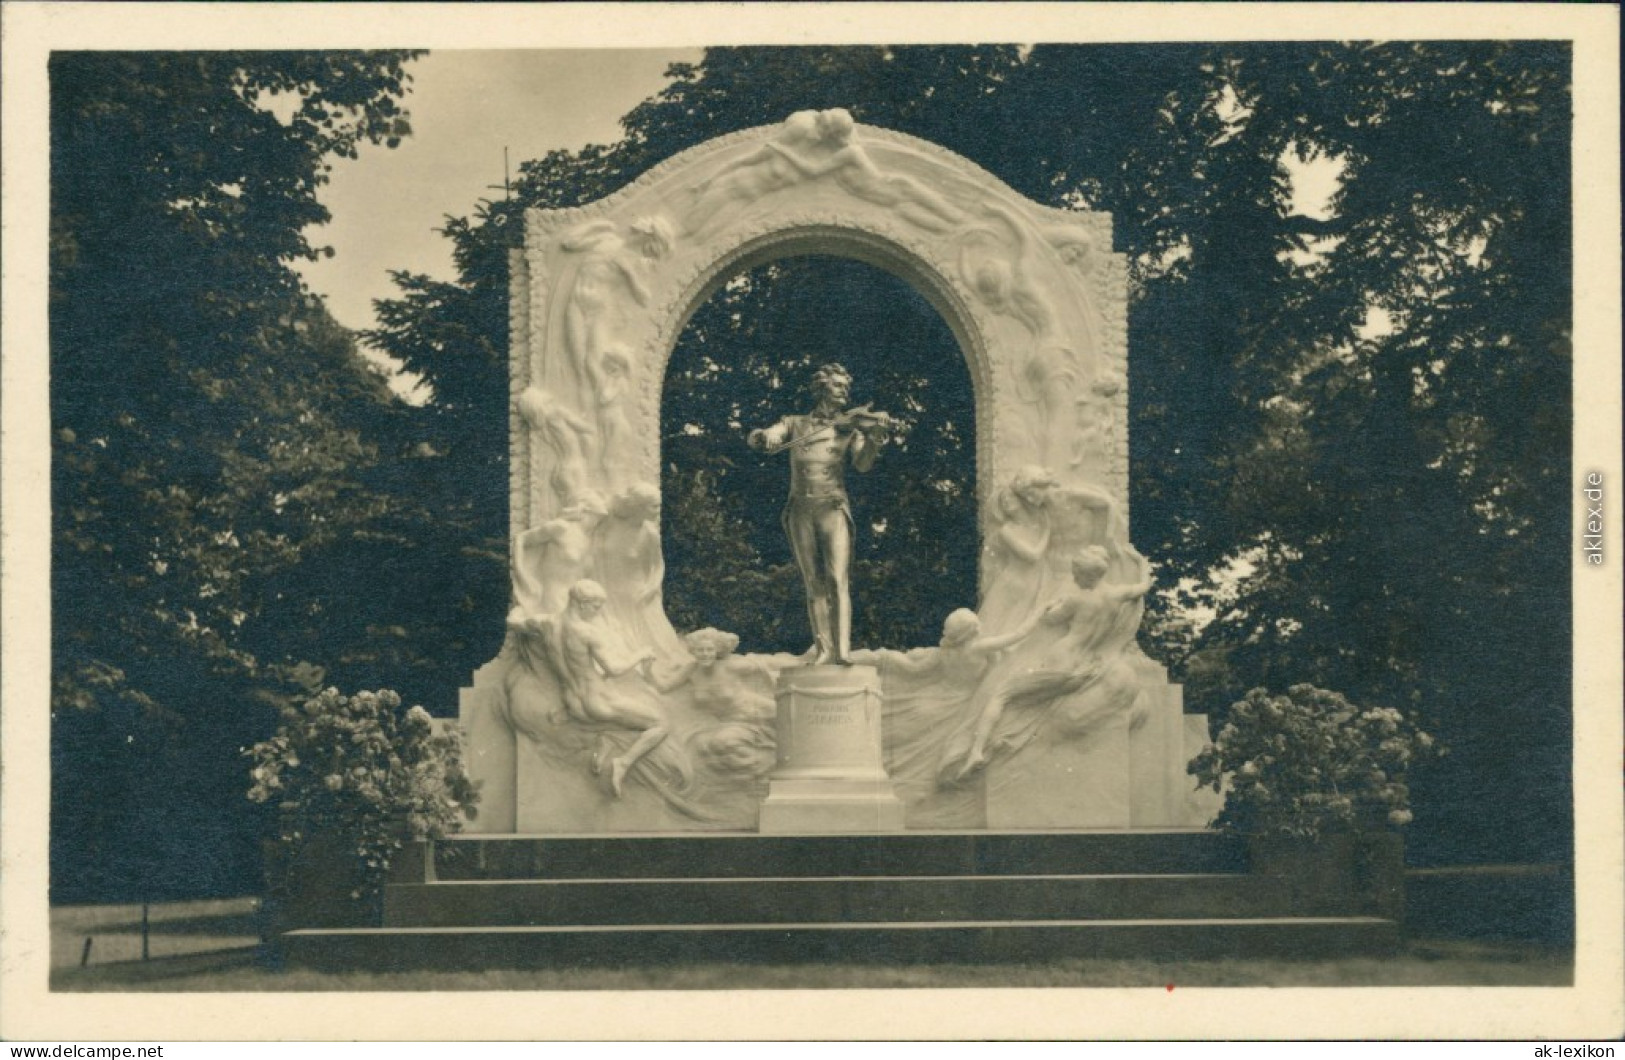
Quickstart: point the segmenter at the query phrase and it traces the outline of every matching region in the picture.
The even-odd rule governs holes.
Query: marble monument
[[[760,831],[770,833],[888,832],[909,829],[1111,829],[1203,826],[1218,809],[1214,796],[1197,792],[1183,767],[1208,739],[1204,717],[1183,714],[1180,690],[1135,642],[1152,567],[1130,544],[1127,499],[1126,279],[1106,215],[1038,206],[948,150],[829,110],[795,112],[779,124],[723,136],[669,159],[607,199],[575,209],[527,212],[524,248],[511,254],[511,527],[513,594],[504,647],[461,697],[469,769],[484,791],[474,831],[534,834]],[[781,517],[803,579],[813,642],[804,656],[752,652],[735,631],[674,629],[662,607],[665,571],[659,535],[659,399],[665,363],[690,313],[733,274],[779,257],[805,252],[848,256],[909,281],[943,316],[962,346],[974,386],[982,566],[977,608],[944,615],[940,644],[853,647],[848,571],[854,523],[843,481],[847,465],[868,472],[881,458],[894,423],[870,405],[849,406],[853,379],[836,363],[813,374],[811,409],[748,434],[762,458],[789,460],[789,497]]]

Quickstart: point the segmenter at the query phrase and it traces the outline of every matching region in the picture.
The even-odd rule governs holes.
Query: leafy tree
[[[333,157],[353,157],[363,143],[394,143],[410,130],[396,100],[405,92],[404,53],[57,53],[51,59],[51,411],[53,422],[53,888],[59,898],[243,887],[258,855],[237,750],[269,731],[278,695],[319,683],[326,667],[378,639],[363,604],[380,576],[331,577],[358,557],[358,541],[405,507],[368,481],[381,455],[409,436],[382,379],[359,359],[354,342],[306,293],[289,262],[318,253],[304,232],[328,216],[315,197]]]

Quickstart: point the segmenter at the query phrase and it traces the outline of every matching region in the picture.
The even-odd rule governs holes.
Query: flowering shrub
[[[298,852],[318,836],[339,836],[355,855],[350,895],[357,900],[377,892],[393,856],[408,839],[439,838],[460,828],[463,818],[473,816],[478,794],[462,768],[460,735],[454,728],[436,733],[430,715],[418,705],[402,712],[400,696],[391,691],[363,692],[347,697],[330,688],[283,710],[277,734],[246,752],[254,762],[249,798],[256,802],[280,801],[284,811],[278,839]]]
[[[1359,709],[1339,694],[1300,683],[1280,697],[1256,688],[1233,706],[1219,734],[1187,767],[1201,785],[1220,790],[1226,781],[1230,787],[1217,825],[1240,832],[1314,838],[1326,833],[1398,828],[1410,822],[1408,770],[1413,763],[1443,751],[1399,711],[1389,708]]]

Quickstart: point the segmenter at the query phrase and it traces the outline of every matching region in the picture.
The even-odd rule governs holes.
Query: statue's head
[[[739,637],[734,634],[708,627],[688,633],[684,638],[686,647],[695,660],[703,666],[708,666],[732,653],[739,645]]]
[[[581,579],[573,584],[569,591],[569,598],[572,608],[585,617],[593,617],[599,612],[607,599],[607,593],[599,583],[590,579]]]
[[[980,618],[975,612],[967,608],[960,608],[950,613],[944,621],[942,636],[942,645],[946,647],[957,647],[973,641],[980,634]]]
[[[1019,469],[1012,478],[1010,487],[1012,492],[1027,506],[1038,506],[1042,504],[1049,492],[1058,486],[1058,480],[1047,468],[1037,465],[1028,465]]]
[[[641,255],[650,260],[659,260],[669,255],[675,244],[675,238],[671,226],[662,216],[642,216],[631,221],[628,226],[631,237],[631,243]]]
[[[630,487],[615,497],[611,507],[612,514],[619,518],[653,519],[659,516],[661,504],[661,494],[657,488],[647,483],[641,483]]]
[[[1056,251],[1063,263],[1082,272],[1088,272],[1092,269],[1094,244],[1092,235],[1086,230],[1076,226],[1059,226],[1048,229],[1045,233],[1047,240]]]
[[[791,114],[784,122],[785,131],[789,134],[791,139],[808,138],[819,133],[820,121],[819,111],[813,110],[803,110]]]
[[[809,387],[819,400],[844,405],[849,396],[852,380],[850,373],[839,363],[831,363],[822,366],[814,373],[809,382]]]
[[[979,262],[972,270],[972,283],[977,295],[996,309],[1002,308],[1009,300],[1015,281],[1011,266],[1001,259],[987,258]]]
[[[818,113],[818,123],[820,131],[825,140],[837,144],[844,144],[851,139],[856,124],[849,112],[844,109],[835,108],[822,111]]]
[[[1082,588],[1088,589],[1098,585],[1110,566],[1110,559],[1104,548],[1098,545],[1091,545],[1081,550],[1074,558],[1071,565],[1074,581]]]

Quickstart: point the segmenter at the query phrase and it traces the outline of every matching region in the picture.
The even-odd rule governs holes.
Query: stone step
[[[685,961],[849,961],[865,963],[1029,960],[1065,956],[1077,957],[1178,959],[1339,956],[1395,953],[1400,938],[1394,921],[1373,917],[1081,919],[1034,921],[1003,920],[849,923],[760,923],[316,929],[288,932],[281,937],[283,960],[290,965],[310,968],[440,969]]]
[[[389,886],[385,892],[385,927],[698,924],[725,922],[780,923],[1186,918],[1282,915],[1291,910],[1281,881],[1234,874],[1012,875],[949,876],[836,876],[813,878],[680,878],[462,881]]]
[[[443,880],[514,879],[758,878],[765,877],[1160,874],[1231,873],[1247,871],[1246,845],[1236,837],[1200,830],[1118,830],[1106,832],[917,832],[881,835],[769,836],[748,833],[616,836],[460,836],[434,844],[434,877]]]

